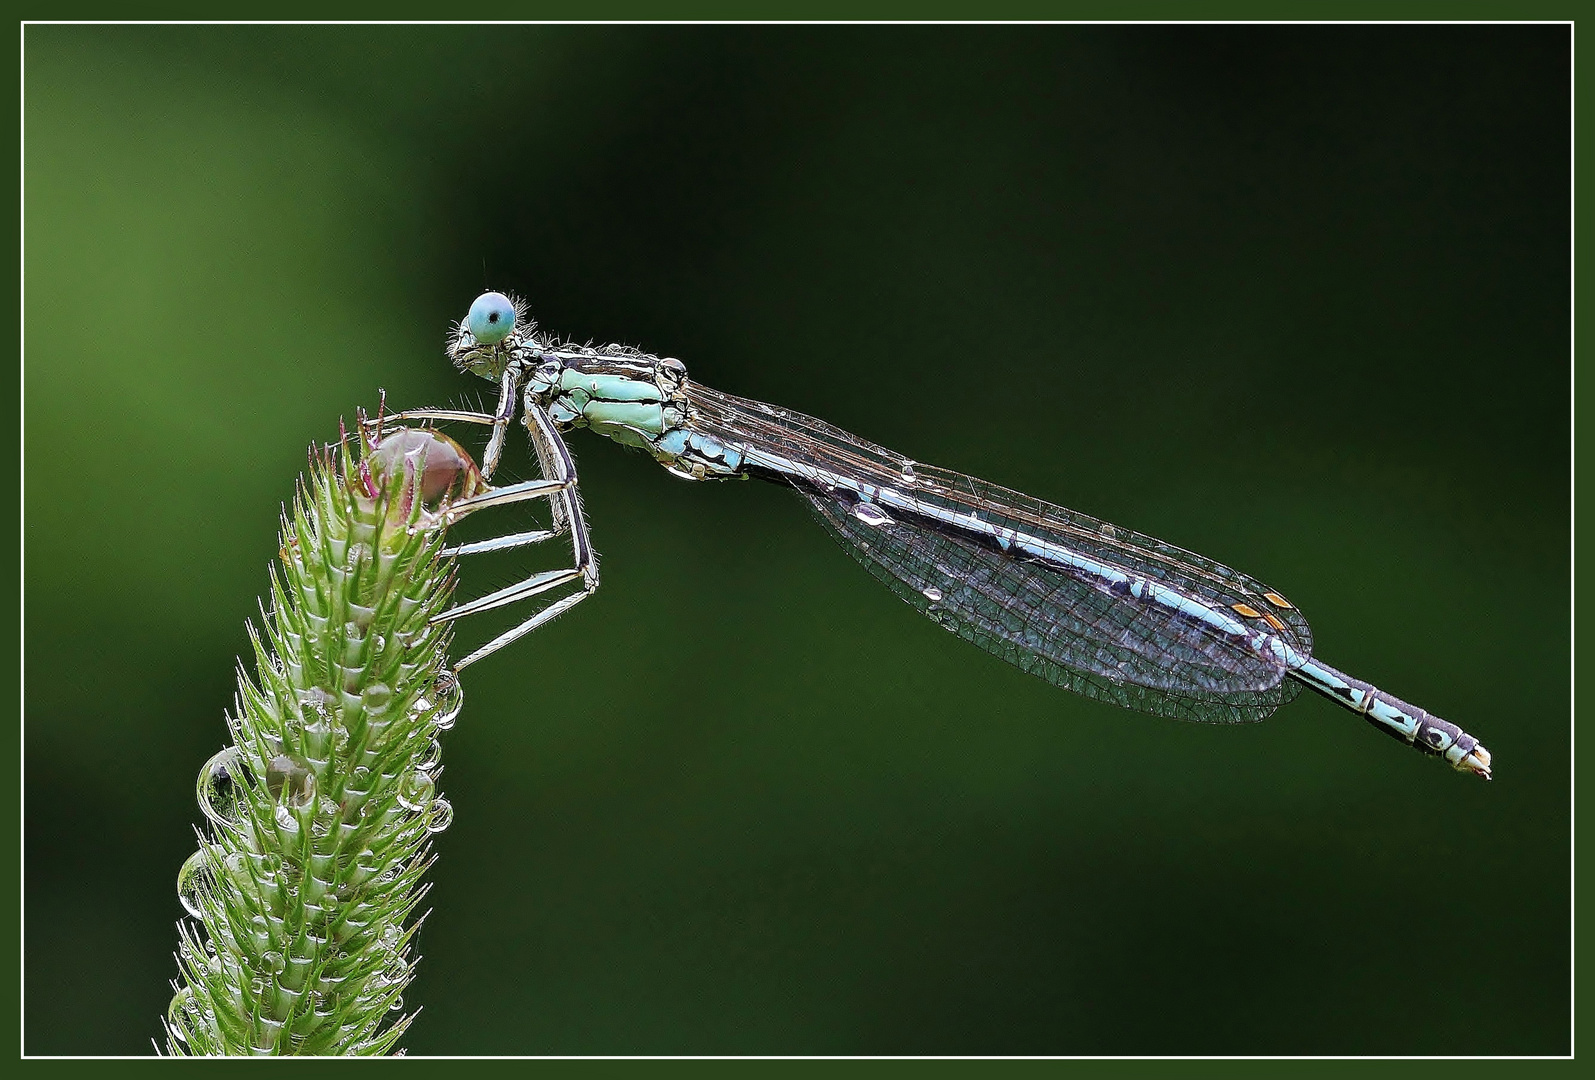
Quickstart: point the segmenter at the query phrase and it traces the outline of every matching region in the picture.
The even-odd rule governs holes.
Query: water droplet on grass
[[[196,785],[197,802],[205,817],[217,825],[230,825],[239,821],[245,812],[241,803],[247,776],[238,747],[228,747],[211,757],[201,768]]]
[[[366,687],[362,694],[363,707],[368,713],[377,714],[386,710],[393,696],[391,688],[384,683],[376,682]]]
[[[195,918],[203,920],[204,911],[203,904],[213,893],[216,885],[214,870],[205,851],[201,849],[189,857],[180,869],[177,881],[177,890],[179,899],[186,911]]]
[[[170,1002],[167,1015],[168,1026],[176,1039],[181,1042],[187,1043],[189,1039],[186,1027],[199,1016],[199,1008],[194,999],[194,992],[186,986],[178,990]]]
[[[433,771],[441,761],[442,750],[440,742],[434,737],[424,752],[416,767],[429,773]]]
[[[454,812],[451,804],[445,797],[439,796],[434,798],[427,812],[426,823],[427,830],[432,833],[439,833],[447,829],[452,823]]]
[[[266,769],[266,781],[268,789],[281,803],[296,808],[308,806],[316,796],[316,784],[315,775],[304,761],[285,753],[272,758]]]
[[[409,974],[409,966],[403,957],[395,953],[381,971],[378,978],[382,985],[394,985],[403,983]]]
[[[432,800],[435,788],[434,782],[429,774],[420,770],[415,770],[405,775],[401,781],[397,797],[399,804],[408,810],[422,810]]]
[[[458,678],[451,673],[445,673],[436,683],[435,690],[439,711],[434,720],[436,730],[445,731],[452,729],[463,706],[463,689]]]

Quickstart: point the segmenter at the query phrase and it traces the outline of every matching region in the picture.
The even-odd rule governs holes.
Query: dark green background
[[[195,771],[222,742],[233,671],[305,449],[385,388],[398,406],[478,401],[490,392],[443,362],[442,335],[485,284],[522,293],[548,328],[680,356],[703,382],[819,415],[884,445],[1165,537],[1269,580],[1313,618],[1322,657],[1466,726],[1496,753],[1499,780],[1487,786],[1401,748],[1322,700],[1300,700],[1266,724],[1223,729],[1118,713],[1025,676],[919,619],[831,544],[794,497],[763,484],[689,485],[585,432],[572,437],[605,581],[596,599],[467,674],[467,709],[445,746],[455,825],[439,838],[411,1053],[1564,1053],[1570,1051],[1569,29],[1565,27],[471,28],[33,28],[25,32],[25,1050],[39,1053],[148,1051],[174,975],[175,872],[193,845]],[[503,562],[467,570],[469,594],[511,580]]]

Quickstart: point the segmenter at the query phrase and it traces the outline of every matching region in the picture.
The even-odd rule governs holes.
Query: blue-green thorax
[[[466,320],[455,327],[447,350],[456,367],[501,385],[501,411],[512,407],[514,388],[520,387],[526,406],[541,409],[560,431],[584,426],[621,444],[645,450],[674,474],[687,479],[708,479],[746,476],[744,451],[702,431],[694,418],[686,366],[674,358],[654,356],[616,344],[598,348],[562,343],[538,333],[523,304],[512,298],[499,298],[513,306],[513,330],[500,341],[484,343],[475,337]]]
[[[684,364],[672,358],[661,358],[611,347],[602,351],[567,347],[539,348],[535,360],[527,365],[524,385],[527,402],[540,406],[560,430],[584,426],[621,444],[643,449],[676,475],[693,480],[742,476],[742,454],[696,431],[686,390],[689,382]]]

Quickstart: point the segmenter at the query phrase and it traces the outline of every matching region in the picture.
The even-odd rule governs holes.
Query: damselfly
[[[1419,750],[1442,757],[1457,769],[1490,778],[1490,753],[1464,730],[1314,659],[1310,624],[1284,596],[1247,575],[1173,545],[960,473],[917,463],[809,416],[720,392],[692,381],[681,361],[619,346],[579,346],[539,332],[520,301],[486,292],[449,336],[448,354],[457,367],[498,383],[500,400],[494,413],[429,408],[398,413],[396,420],[462,421],[492,427],[480,472],[490,482],[518,407],[544,478],[493,489],[457,504],[454,516],[522,500],[548,498],[554,526],[457,546],[456,555],[501,550],[569,535],[574,565],[540,573],[441,614],[446,621],[568,587],[572,590],[467,656],[456,667],[474,663],[569,609],[598,587],[597,565],[576,487],[576,471],[560,433],[580,426],[649,453],[674,475],[691,480],[756,478],[792,487],[846,551],[906,602],[959,637],[1057,686],[1141,712],[1205,722],[1261,721],[1307,686]]]

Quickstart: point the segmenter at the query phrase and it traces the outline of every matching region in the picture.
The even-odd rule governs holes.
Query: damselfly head
[[[477,297],[469,309],[466,321],[467,328],[479,344],[486,345],[495,345],[504,340],[516,328],[517,312],[514,303],[505,295],[495,292],[487,292]]]
[[[536,324],[529,316],[524,302],[515,297],[495,292],[485,292],[473,302],[465,319],[456,326],[450,338],[447,351],[456,367],[495,381],[501,376],[510,358],[523,340],[529,337]]]

